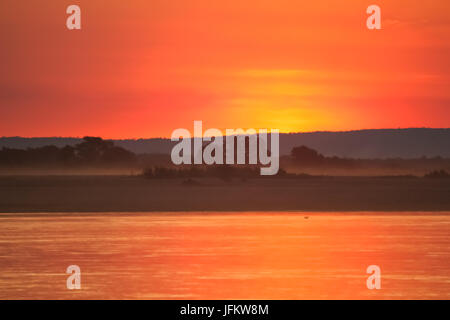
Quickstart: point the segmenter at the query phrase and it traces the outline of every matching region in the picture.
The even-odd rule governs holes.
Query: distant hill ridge
[[[375,129],[340,132],[315,132],[280,134],[280,155],[288,155],[293,147],[303,145],[313,148],[326,156],[333,156],[355,158],[404,158],[435,157],[450,157],[450,128],[442,129],[420,128],[411,128],[407,129]],[[65,138],[61,137],[39,138],[5,137],[0,137],[0,148],[6,147],[19,149],[34,148],[49,145],[60,147],[68,145],[74,145],[81,142],[82,138]],[[149,139],[134,139],[112,140],[117,145],[138,154],[150,153],[155,154],[169,154],[174,144],[170,139],[153,138]]]

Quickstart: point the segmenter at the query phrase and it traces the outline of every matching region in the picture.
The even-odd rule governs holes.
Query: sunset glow
[[[285,132],[374,128],[421,127],[450,127],[450,21],[450,2],[446,0],[426,2],[417,0],[376,0],[382,11],[382,30],[367,30],[366,25],[366,9],[373,1],[362,0],[342,1],[248,0],[244,1],[178,0],[135,0],[132,5],[125,1],[98,0],[92,1],[21,1],[5,0],[0,3],[1,42],[0,61],[0,136],[76,136],[93,135],[111,138],[169,137],[175,128],[191,128],[194,120],[202,120],[208,128],[273,128]],[[66,6],[77,3],[82,11],[82,30],[68,31],[65,26]]]

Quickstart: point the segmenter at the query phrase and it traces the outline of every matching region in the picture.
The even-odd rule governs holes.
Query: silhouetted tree
[[[448,173],[444,170],[436,170],[429,173],[424,176],[425,178],[438,179],[446,179],[450,178],[450,174]]]
[[[91,166],[108,165],[117,165],[134,164],[137,160],[136,154],[114,145],[112,141],[106,141],[100,138],[94,137],[84,137],[83,142],[73,146],[67,146],[60,148],[53,146],[47,146],[36,148],[31,148],[24,150],[4,148],[0,150],[0,165],[15,166],[53,166],[60,165],[64,166],[83,165]]]
[[[113,147],[113,143],[110,141],[106,141],[98,137],[84,137],[83,142],[75,146],[77,156],[84,162],[92,164],[99,163],[101,159],[106,150]]]
[[[78,160],[75,152],[75,148],[71,146],[66,146],[61,149],[60,150],[60,154],[62,162],[66,165],[68,165],[75,164],[77,161]]]
[[[78,158],[84,163],[93,164],[121,164],[132,163],[136,161],[136,157],[135,154],[123,148],[114,145],[112,141],[104,140],[98,137],[84,137],[83,142],[75,146],[75,153]]]
[[[295,161],[301,164],[310,165],[316,165],[321,163],[324,161],[325,157],[317,152],[316,150],[309,148],[305,146],[302,146],[298,147],[294,147],[291,152],[291,156],[295,159]]]

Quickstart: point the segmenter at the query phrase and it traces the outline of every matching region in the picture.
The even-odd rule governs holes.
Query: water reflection
[[[77,299],[277,299],[415,298],[424,299],[433,298],[450,299],[450,215],[425,213],[421,214],[289,213],[246,213],[195,214],[191,213],[167,214],[144,213],[102,214],[82,214],[0,215],[0,298]],[[66,289],[66,267],[73,264],[80,265],[82,273],[82,291],[70,291]],[[382,268],[382,290],[368,290],[366,286],[366,267],[375,264]]]

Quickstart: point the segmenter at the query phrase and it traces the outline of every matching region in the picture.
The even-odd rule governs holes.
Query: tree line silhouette
[[[125,149],[114,145],[113,141],[107,141],[97,137],[84,137],[82,142],[73,146],[67,146],[60,148],[53,146],[47,146],[36,148],[21,149],[3,148],[0,151],[0,165],[13,167],[22,166],[92,166],[127,165],[136,163],[137,159],[135,154]]]
[[[196,166],[183,166],[179,168],[173,168],[157,166],[151,167],[144,169],[143,174],[144,177],[150,179],[184,178],[201,178],[212,177],[227,181],[231,180],[234,178],[244,179],[261,177],[259,166],[239,165],[198,165]],[[280,169],[276,176],[289,176],[284,169]]]
[[[450,168],[450,159],[440,157],[428,158],[427,157],[407,159],[398,158],[382,159],[366,159],[344,158],[334,156],[330,157],[321,154],[315,150],[305,146],[299,146],[292,149],[290,156],[286,161],[281,161],[282,164],[288,164],[300,168],[340,168],[352,170],[358,168],[366,168],[373,167],[397,169],[404,169],[406,168],[415,169],[423,167],[432,167]]]
[[[72,146],[57,147],[52,145],[26,149],[4,148],[0,149],[0,167],[9,168],[25,167],[48,168],[73,168],[84,167],[99,168],[112,167],[139,168],[143,169],[143,176],[151,179],[168,178],[190,178],[215,177],[225,180],[231,177],[246,179],[259,176],[259,165],[217,165],[213,166],[197,165],[176,167],[170,160],[170,155],[158,154],[136,154],[99,137],[87,137],[83,138],[82,142]],[[292,148],[290,156],[281,156],[280,161],[280,170],[277,176],[298,176],[299,174],[292,174],[291,169],[303,176],[307,176],[307,168],[319,168],[320,170],[328,168],[341,168],[351,172],[356,169],[365,168],[384,168],[414,171],[421,168],[428,171],[427,178],[449,178],[450,164],[450,159],[438,157],[433,158],[401,159],[360,159],[333,157],[324,156],[317,151],[306,146],[300,146]],[[248,147],[248,139],[245,140],[245,162],[249,162]],[[235,143],[235,159],[237,155]],[[226,154],[226,150],[224,150],[224,161]]]

